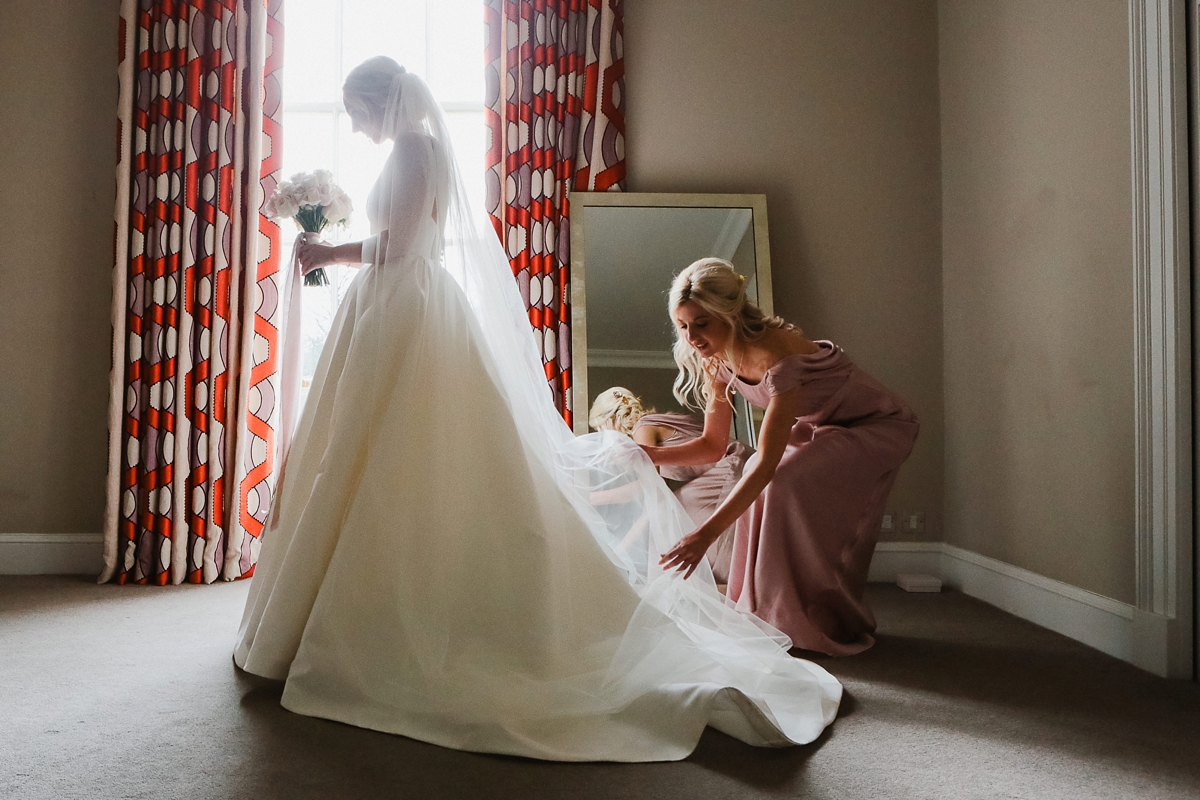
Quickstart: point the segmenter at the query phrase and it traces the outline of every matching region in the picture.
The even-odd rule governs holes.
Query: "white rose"
[[[339,188],[338,191],[338,198],[345,211],[345,215],[348,219],[354,208],[352,200],[349,194]]]
[[[277,218],[293,218],[299,211],[299,206],[294,199],[289,196],[276,197],[275,208]]]
[[[348,221],[352,208],[349,198],[342,194],[339,196],[335,196],[331,201],[325,212],[327,219],[336,224],[344,224]]]
[[[274,196],[277,206],[283,199],[294,199],[295,195],[295,186],[291,183],[286,181],[277,186]]]
[[[328,206],[333,202],[336,195],[336,187],[329,184],[318,184],[317,189],[319,199],[318,204],[322,206]]]

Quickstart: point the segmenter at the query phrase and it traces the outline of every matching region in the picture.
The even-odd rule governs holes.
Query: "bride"
[[[659,568],[660,555],[694,527],[638,447],[614,433],[575,438],[555,411],[516,285],[489,220],[469,214],[441,112],[423,82],[390,59],[376,56],[350,72],[343,96],[356,131],[394,146],[365,206],[374,236],[353,245],[309,246],[299,254],[305,270],[333,262],[362,263],[331,328],[280,481],[236,645],[234,662],[249,673],[286,681],[281,703],[290,710],[460,749],[556,760],[652,761],[685,758],[707,724],[758,747],[811,742],[834,719],[841,685],[817,665],[789,657],[786,636],[725,604],[705,567],[686,581]]]

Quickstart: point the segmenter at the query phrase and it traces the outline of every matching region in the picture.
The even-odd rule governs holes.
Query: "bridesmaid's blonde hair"
[[[730,262],[719,258],[709,257],[695,261],[674,278],[669,295],[669,310],[673,322],[677,308],[688,301],[695,302],[707,313],[729,326],[733,334],[729,344],[760,339],[769,328],[796,329],[779,317],[766,315],[746,297],[745,277],[738,274]],[[673,353],[679,372],[673,387],[674,396],[684,406],[701,409],[714,399],[714,380],[721,363],[732,366],[731,352],[705,359],[689,344],[676,327]]]
[[[613,430],[628,435],[632,435],[632,431],[638,420],[648,413],[652,413],[643,406],[639,398],[623,387],[612,387],[599,394],[591,407],[588,419],[589,425],[593,430]]]

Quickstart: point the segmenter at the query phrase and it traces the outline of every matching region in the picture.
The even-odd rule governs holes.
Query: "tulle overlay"
[[[754,453],[753,449],[739,441],[733,440],[728,443],[725,455],[714,463],[695,466],[665,466],[658,469],[663,478],[685,482],[674,490],[675,495],[694,524],[698,526],[708,519],[728,496],[741,478],[746,462]],[[636,424],[634,430],[646,425],[662,427],[671,431],[671,435],[662,441],[662,446],[676,446],[699,438],[703,432],[703,419],[695,416],[672,413],[644,415]],[[732,525],[721,533],[707,551],[707,559],[716,581],[721,584],[728,583],[736,525]]]
[[[511,274],[486,217],[470,222],[441,120],[420,80],[406,75],[397,81],[394,151],[366,206],[378,236],[364,249],[371,257],[352,284],[333,324],[288,456],[240,631],[234,661],[248,672],[286,681],[282,704],[296,711],[461,749],[560,760],[650,761],[684,758],[708,724],[756,746],[812,742],[836,714],[842,687],[817,665],[788,657],[786,636],[725,603],[705,565],[687,581],[660,572],[658,556],[693,526],[640,449],[616,433],[574,438],[555,411]]]

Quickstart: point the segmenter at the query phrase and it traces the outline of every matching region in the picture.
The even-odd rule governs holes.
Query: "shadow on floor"
[[[695,752],[684,762],[622,765],[600,763],[564,764],[510,756],[457,752],[404,737],[294,714],[279,706],[284,684],[259,678],[235,669],[240,697],[239,707],[251,727],[255,749],[262,753],[258,763],[269,764],[273,774],[261,789],[266,799],[295,797],[298,790],[335,787],[369,792],[393,782],[408,788],[404,796],[516,798],[543,797],[697,797],[696,789],[712,781],[704,778],[705,773],[748,790],[747,796],[772,793],[797,785],[809,761],[829,739],[830,728],[808,747],[754,748],[712,729],[705,731]],[[613,794],[614,769],[628,781],[629,795]],[[691,775],[682,783],[669,778],[684,769]],[[651,788],[637,781],[651,779],[653,794],[642,794]],[[441,776],[435,784],[424,784],[429,775]],[[852,710],[856,703],[850,697],[842,708]]]

